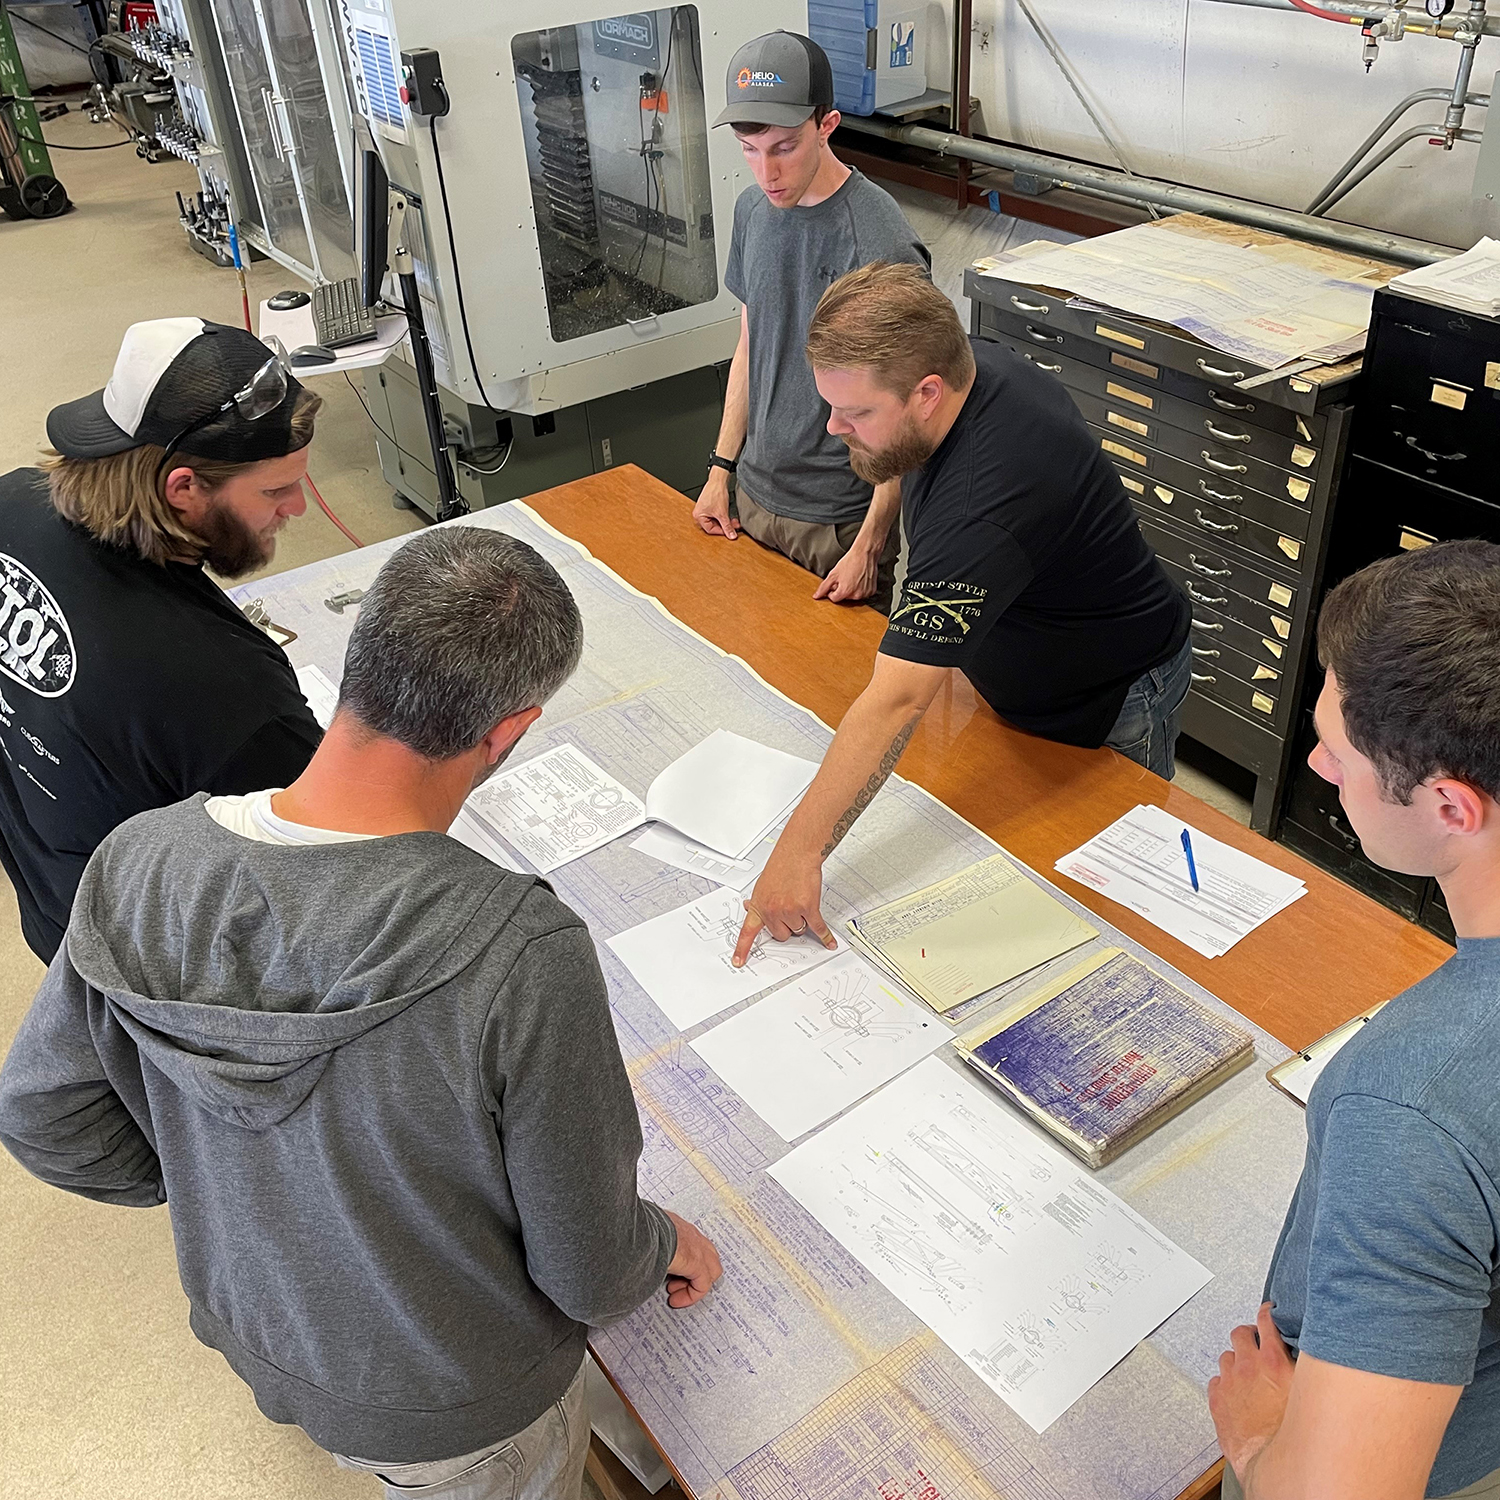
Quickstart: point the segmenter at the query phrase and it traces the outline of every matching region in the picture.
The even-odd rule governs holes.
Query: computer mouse
[[[298,309],[309,304],[311,300],[310,295],[305,291],[291,289],[278,292],[268,299],[267,307],[275,311],[285,311]]]
[[[337,360],[338,356],[336,352],[320,345],[299,346],[291,352],[290,357],[292,364],[316,365],[329,363]]]

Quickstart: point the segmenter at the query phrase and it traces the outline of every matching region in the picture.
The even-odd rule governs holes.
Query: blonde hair
[[[53,506],[65,519],[82,527],[98,540],[134,553],[146,561],[163,564],[169,561],[198,562],[206,545],[187,525],[165,496],[166,473],[159,472],[167,453],[161,446],[147,444],[105,457],[84,459],[65,456],[49,448],[42,451],[38,466],[47,474]],[[209,492],[265,461],[234,462],[206,459],[185,452],[173,455],[173,467],[189,467]],[[306,390],[299,394],[292,418],[288,452],[295,452],[310,444],[322,398]]]
[[[916,265],[876,262],[841,276],[822,295],[810,321],[806,343],[807,357],[815,367],[827,369],[868,369],[876,383],[904,399],[928,375],[939,375],[950,388],[963,388],[973,378],[975,367],[972,348],[951,302]]]

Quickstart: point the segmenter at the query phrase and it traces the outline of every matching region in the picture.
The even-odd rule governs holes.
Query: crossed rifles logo
[[[916,587],[909,585],[903,590],[901,606],[889,617],[894,621],[923,608],[935,610],[949,617],[957,624],[965,636],[972,627],[959,608],[951,601],[941,600],[922,592]],[[978,601],[960,601],[960,603],[973,603]]]

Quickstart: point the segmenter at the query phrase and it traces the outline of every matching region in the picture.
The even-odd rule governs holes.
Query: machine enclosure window
[[[702,63],[696,5],[678,5],[516,35],[512,50],[551,335],[559,343],[714,300],[718,289]]]

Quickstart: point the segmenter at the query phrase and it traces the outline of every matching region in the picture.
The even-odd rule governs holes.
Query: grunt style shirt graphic
[[[1167,575],[1143,537],[1118,476],[1060,382],[999,344],[975,339],[976,380],[949,434],[927,462],[904,478],[902,518],[909,549],[908,572],[879,650],[898,659],[961,669],[996,712],[1016,727],[1061,742],[1096,748],[1108,737],[1133,681],[1179,652],[1191,628],[1189,602]]]
[[[103,544],[55,513],[41,472],[25,468],[0,477],[0,862],[15,888],[24,936],[36,955],[48,963],[61,943],[78,882],[94,849],[117,825],[140,812],[181,801],[198,791],[227,794],[289,784],[305,766],[322,735],[283,651],[241,613],[200,566],[148,563],[131,552]]]

